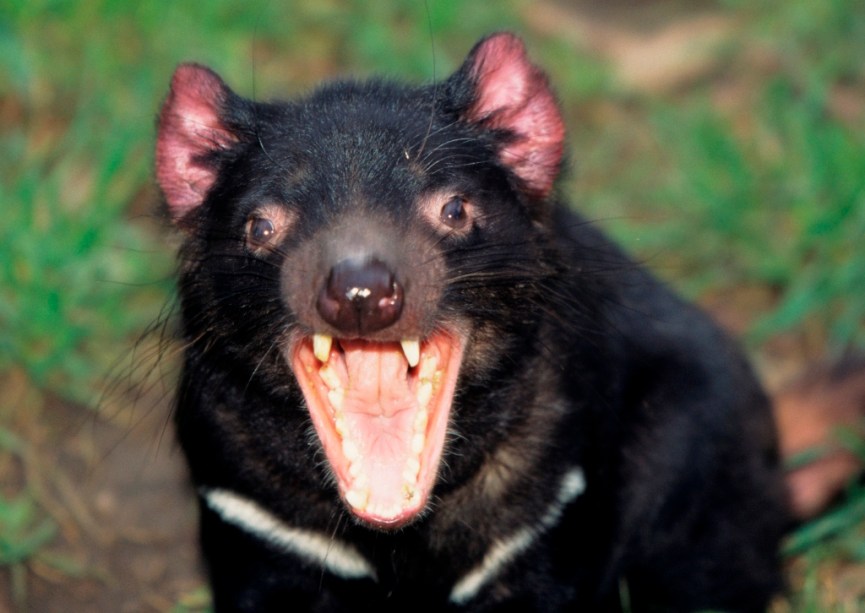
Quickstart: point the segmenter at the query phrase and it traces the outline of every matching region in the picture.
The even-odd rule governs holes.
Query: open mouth
[[[425,507],[437,474],[463,348],[457,334],[439,330],[424,340],[405,340],[401,342],[376,342],[359,339],[339,339],[320,334],[300,339],[292,349],[290,362],[305,397],[312,420],[336,479],[341,496],[354,515],[367,523],[383,528],[398,527],[414,519]]]

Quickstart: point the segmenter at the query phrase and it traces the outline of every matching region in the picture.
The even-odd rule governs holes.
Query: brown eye
[[[258,217],[253,217],[248,221],[247,228],[247,235],[249,243],[253,246],[259,247],[267,244],[272,240],[276,233],[276,229],[274,224],[270,219]]]
[[[463,229],[469,221],[469,217],[466,208],[464,199],[458,196],[452,198],[444,204],[441,210],[440,217],[441,221],[447,226],[454,229]]]
[[[255,210],[247,219],[245,230],[245,239],[247,248],[258,256],[264,256],[280,245],[288,235],[294,226],[296,219],[296,214],[286,206],[273,203],[267,203]]]

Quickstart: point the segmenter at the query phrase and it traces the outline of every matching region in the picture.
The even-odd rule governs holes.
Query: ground
[[[24,474],[58,524],[59,538],[29,564],[26,598],[19,610],[49,613],[77,611],[170,611],[182,600],[193,604],[202,598],[200,565],[197,557],[195,500],[170,423],[170,400],[164,394],[148,406],[141,399],[122,411],[108,410],[101,413],[50,398],[40,410],[42,420],[23,415],[19,423],[29,424],[23,435],[29,446],[9,472]],[[0,575],[0,611],[13,610],[8,576]]]

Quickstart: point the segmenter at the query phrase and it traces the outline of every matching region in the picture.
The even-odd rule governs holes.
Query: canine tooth
[[[329,335],[318,333],[313,335],[313,349],[315,357],[322,363],[328,363],[333,338]]]
[[[415,433],[412,438],[411,443],[411,448],[412,452],[416,454],[420,454],[423,450],[425,442],[425,437],[423,433]]]
[[[420,360],[420,344],[418,339],[402,339],[401,344],[405,356],[410,367],[414,367],[417,366]]]
[[[353,488],[346,493],[345,496],[346,501],[353,507],[360,510],[364,510],[367,504],[369,496],[369,490],[361,491]]]

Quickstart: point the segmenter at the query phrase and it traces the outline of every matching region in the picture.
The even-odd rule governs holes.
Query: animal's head
[[[460,377],[480,380],[509,361],[501,354],[521,350],[512,339],[530,337],[539,315],[545,269],[541,236],[563,151],[564,126],[545,75],[527,59],[523,43],[511,34],[496,34],[479,42],[456,73],[439,84],[412,88],[381,82],[332,84],[296,102],[265,105],[238,97],[211,70],[194,64],[178,67],[160,115],[155,170],[170,214],[186,235],[181,284],[187,338],[223,355],[227,365],[276,389],[300,390],[343,500],[360,520],[385,529],[412,521],[426,507],[442,461]],[[514,407],[502,407],[503,418]]]

